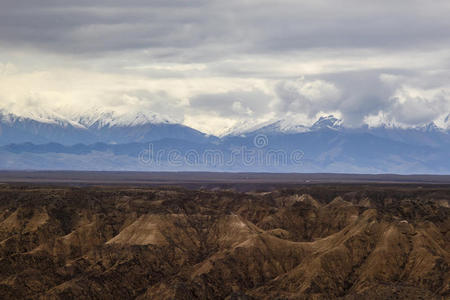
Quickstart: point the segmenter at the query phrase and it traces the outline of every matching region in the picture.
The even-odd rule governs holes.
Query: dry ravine
[[[0,299],[340,299],[450,299],[450,187],[357,186],[308,186],[264,192],[247,193],[219,190],[187,190],[178,188],[87,187],[82,188],[4,185],[0,188]]]

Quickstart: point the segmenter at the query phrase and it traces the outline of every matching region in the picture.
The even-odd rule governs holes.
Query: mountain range
[[[132,170],[153,171],[160,170],[292,172],[385,173],[425,173],[446,174],[450,173],[450,122],[447,116],[445,127],[439,127],[433,123],[405,129],[388,123],[373,128],[366,125],[357,128],[346,127],[343,121],[331,115],[320,117],[311,127],[289,118],[258,124],[243,123],[230,129],[220,137],[209,135],[153,113],[140,112],[124,114],[96,109],[87,113],[65,117],[52,112],[42,111],[19,115],[0,109],[0,169],[62,169],[85,170]]]
[[[29,142],[37,144],[50,143],[58,143],[64,145],[72,145],[80,143],[89,144],[99,142],[113,144],[136,142],[145,142],[162,139],[168,137],[180,139],[187,139],[198,142],[204,142],[208,140],[208,136],[196,130],[170,121],[153,114],[145,114],[141,112],[133,114],[121,114],[113,112],[96,111],[81,115],[76,115],[71,119],[53,113],[41,114],[34,114],[23,117],[0,110],[0,145]]]

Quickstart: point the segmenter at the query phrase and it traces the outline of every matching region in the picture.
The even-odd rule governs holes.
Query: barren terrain
[[[171,187],[94,187],[42,186],[2,184],[0,190],[0,299],[11,299],[263,299],[444,299],[450,297],[450,187],[425,185],[315,185],[290,187],[261,192],[240,192],[228,190],[200,190]]]

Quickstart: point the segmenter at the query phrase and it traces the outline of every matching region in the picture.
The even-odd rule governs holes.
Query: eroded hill
[[[0,190],[0,298],[62,299],[129,299],[333,299],[444,299],[450,297],[450,189],[446,187],[315,186],[261,193],[241,193],[229,191],[193,191],[171,188],[59,188],[11,186],[3,185]]]

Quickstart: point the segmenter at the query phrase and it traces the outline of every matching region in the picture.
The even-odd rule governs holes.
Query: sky
[[[423,125],[432,122],[442,125],[450,109],[450,0],[431,0],[427,1],[403,0],[394,1],[336,0],[295,1],[237,0],[218,1],[210,0],[170,1],[119,0],[0,0],[0,107],[18,114],[50,110],[69,116],[89,112],[94,107],[127,113],[143,111],[155,113],[208,133],[219,134],[227,128],[243,122],[259,122],[287,118],[298,120],[299,124],[311,125],[319,116],[333,114],[350,127],[388,123],[406,127]]]

